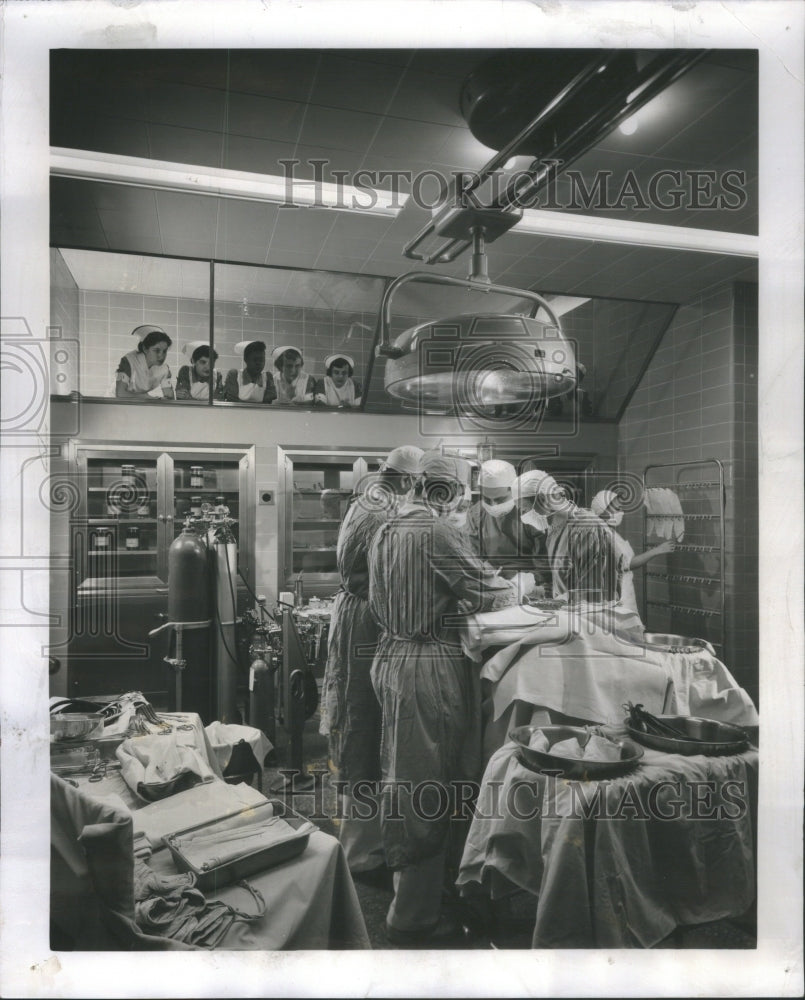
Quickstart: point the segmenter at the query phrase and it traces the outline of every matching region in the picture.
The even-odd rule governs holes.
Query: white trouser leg
[[[438,855],[395,872],[393,878],[395,895],[387,914],[387,922],[395,929],[405,931],[426,930],[437,923],[440,917],[445,861],[445,853],[441,851]]]
[[[357,872],[369,871],[380,867],[386,862],[382,844],[379,803],[376,797],[361,792],[361,803],[356,803],[351,794],[345,792],[342,797],[342,808],[339,835],[339,840],[345,853],[350,871]],[[368,818],[362,817],[372,809],[372,815]]]

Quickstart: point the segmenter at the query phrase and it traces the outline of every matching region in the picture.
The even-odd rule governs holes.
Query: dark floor
[[[319,717],[318,712],[304,725],[303,758],[308,774],[314,776],[313,782],[295,782],[292,794],[282,787],[287,778],[279,772],[289,767],[288,735],[278,726],[275,750],[264,769],[263,790],[266,795],[282,794],[300,814],[311,817],[323,831],[337,836],[336,797],[328,764],[327,739],[318,733]],[[460,945],[469,948],[530,949],[537,900],[530,893],[520,892],[510,898],[492,903],[484,901],[460,913],[463,922],[474,929]],[[681,929],[659,944],[657,948],[714,949],[751,949],[756,947],[756,931],[750,916],[742,920],[725,920]],[[354,881],[373,949],[393,949],[384,932],[385,916],[393,895],[389,872],[380,877],[355,876]],[[319,819],[322,814],[329,818]]]

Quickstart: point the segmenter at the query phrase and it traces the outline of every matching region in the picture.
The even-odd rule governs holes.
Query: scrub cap
[[[426,479],[440,479],[451,480],[469,486],[471,479],[471,466],[466,460],[458,456],[444,455],[440,451],[432,450],[423,453],[420,460],[419,471]]]
[[[618,495],[612,490],[605,489],[598,492],[592,500],[590,507],[593,512],[600,517],[603,514],[613,501],[618,499]]]
[[[405,445],[393,449],[388,455],[382,466],[383,471],[388,469],[399,473],[417,475],[420,470],[420,463],[425,451],[415,446]]]
[[[206,341],[198,340],[187,342],[182,346],[182,353],[191,358],[195,351],[202,347],[209,348],[209,345]]]
[[[510,487],[517,477],[516,471],[513,465],[505,461],[492,459],[483,463],[480,468],[479,487],[504,488]]]
[[[344,361],[348,363],[350,367],[355,368],[355,363],[353,358],[348,355],[339,353],[328,356],[324,361],[324,367],[326,371],[330,366],[332,364],[338,361]]]
[[[261,341],[244,341],[239,342],[235,345],[234,350],[235,354],[239,356],[244,356],[248,348],[253,345],[257,345],[260,349],[265,350],[265,343]]]
[[[553,477],[541,470],[531,470],[517,477],[511,485],[512,493],[515,499],[533,497],[539,494],[553,494],[559,496],[560,488]]]
[[[283,345],[275,348],[272,352],[272,363],[276,366],[277,362],[286,351],[294,351],[303,359],[302,351],[297,347],[293,345]]]

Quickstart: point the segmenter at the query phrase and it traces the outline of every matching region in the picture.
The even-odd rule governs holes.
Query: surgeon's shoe
[[[447,915],[442,915],[435,925],[426,928],[409,930],[404,930],[393,927],[386,919],[385,930],[389,942],[401,948],[432,949],[445,949],[466,947],[467,941],[465,932],[460,924]]]

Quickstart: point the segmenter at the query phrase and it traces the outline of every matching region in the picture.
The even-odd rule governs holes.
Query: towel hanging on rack
[[[649,521],[649,534],[662,538],[679,542],[683,541],[685,529],[683,510],[678,496],[672,489],[660,487],[652,487],[645,490],[644,503]]]

